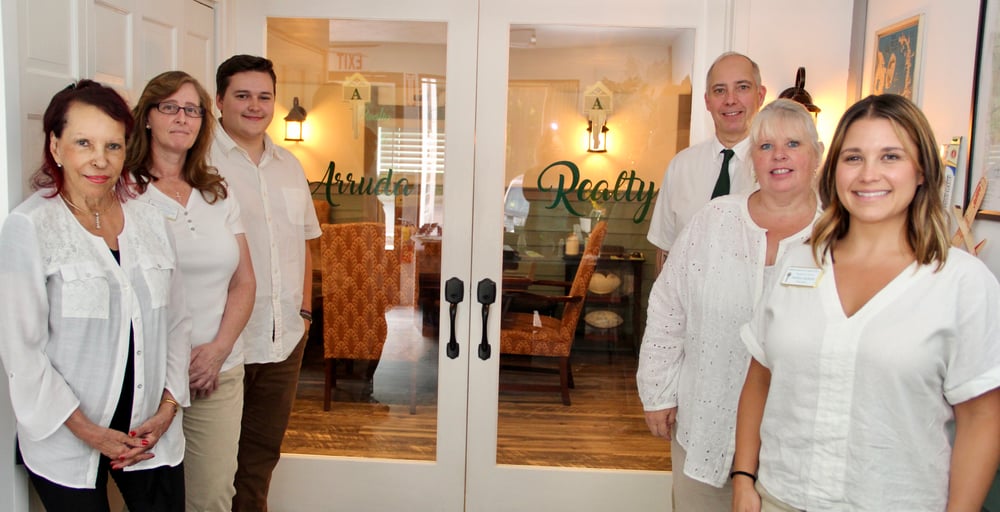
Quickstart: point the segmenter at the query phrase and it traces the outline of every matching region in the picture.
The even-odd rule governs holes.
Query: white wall
[[[851,2],[833,2],[826,0],[754,0],[748,16],[749,27],[745,51],[761,67],[762,81],[767,89],[766,102],[775,99],[781,91],[794,85],[796,69],[801,66],[806,68],[806,90],[812,95],[814,103],[823,110],[816,119],[820,138],[828,144],[841,114],[846,110],[848,98],[847,83],[849,64],[851,21],[853,10]],[[742,41],[736,40],[733,44],[738,45]]]
[[[918,14],[923,14],[919,72],[920,83],[916,99],[932,126],[938,143],[946,143],[954,136],[963,135],[967,146],[971,130],[971,118],[972,94],[975,65],[975,53],[980,1],[976,0],[868,0],[869,5],[866,30],[864,75],[862,95],[870,90],[874,34],[881,28]],[[996,275],[1000,270],[1000,223],[987,220],[976,220],[972,227],[976,240],[989,239],[980,257]],[[961,162],[952,200],[953,204],[963,205],[966,183],[965,162]]]

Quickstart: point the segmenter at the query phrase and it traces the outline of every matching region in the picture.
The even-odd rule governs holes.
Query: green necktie
[[[713,199],[719,196],[726,195],[730,193],[729,163],[735,152],[731,149],[725,149],[721,152],[724,156],[723,161],[719,175],[711,196]]]

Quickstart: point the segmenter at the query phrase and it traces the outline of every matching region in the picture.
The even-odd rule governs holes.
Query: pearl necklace
[[[68,206],[82,214],[91,213],[94,217],[96,230],[101,230],[101,226],[102,228],[100,217],[102,213],[106,213],[111,207],[105,208],[103,212],[95,210],[91,212],[88,212],[74,203],[64,194],[60,194],[60,196]]]

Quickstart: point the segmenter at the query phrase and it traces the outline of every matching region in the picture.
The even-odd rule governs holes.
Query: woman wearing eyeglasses
[[[207,163],[206,157],[211,145],[214,120],[205,110],[212,100],[197,80],[182,71],[169,71],[156,76],[147,84],[133,112],[138,129],[127,145],[127,167],[132,171],[141,200],[154,205],[165,215],[175,238],[185,297],[192,316],[190,379],[191,406],[184,410],[183,423],[186,445],[184,462],[187,510],[230,511],[234,491],[233,483],[243,403],[243,354],[239,339],[252,310],[255,293],[255,280],[237,202],[216,170]]]

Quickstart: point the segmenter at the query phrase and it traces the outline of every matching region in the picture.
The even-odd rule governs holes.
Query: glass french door
[[[322,333],[309,343],[296,406],[271,488],[273,510],[390,510],[452,511],[589,510],[669,510],[669,446],[646,433],[633,376],[649,287],[655,277],[655,250],[644,240],[654,197],[669,159],[706,128],[704,116],[692,115],[692,99],[701,97],[707,56],[721,52],[723,22],[709,22],[731,5],[721,0],[693,6],[682,0],[568,0],[317,2],[310,0],[270,0],[258,14],[268,26],[266,54],[275,62],[278,75],[277,103],[287,111],[296,99],[308,112],[301,142],[282,142],[304,163],[322,224],[373,222],[382,225],[386,278],[393,301],[380,312],[389,328],[374,362],[327,359],[328,328],[340,312],[326,310]],[[558,384],[558,358],[507,351],[500,338],[515,314],[559,317],[561,309],[520,302],[524,291],[553,296],[568,294],[593,230],[602,221],[608,232],[571,335],[569,366],[576,384],[563,399],[559,391],[525,392]],[[323,297],[330,270],[321,263],[326,248],[316,248],[317,295]],[[339,376],[326,408],[324,371],[331,363]],[[280,141],[283,112],[276,111],[272,137]],[[565,282],[545,290],[539,282]]]

